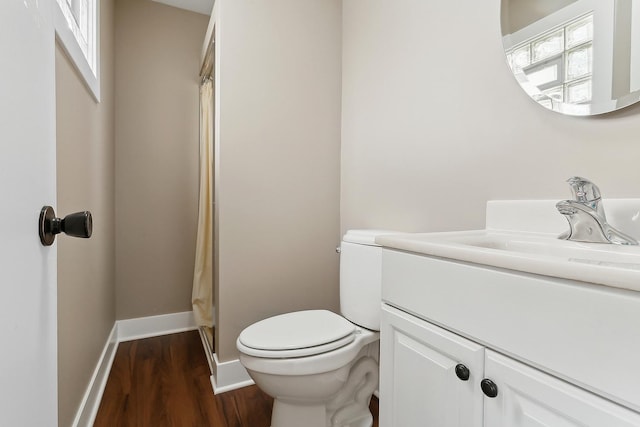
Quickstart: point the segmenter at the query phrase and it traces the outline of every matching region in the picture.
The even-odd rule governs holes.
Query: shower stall
[[[192,298],[194,315],[207,355],[211,368],[213,364],[213,359],[215,352],[215,322],[214,277],[214,177],[214,104],[215,22],[215,7],[214,7],[203,45],[200,75],[201,80],[200,89],[200,123],[199,200],[198,231],[197,237]]]

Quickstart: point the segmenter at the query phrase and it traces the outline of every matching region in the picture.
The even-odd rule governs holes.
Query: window
[[[54,13],[54,20],[57,38],[60,43],[77,68],[96,101],[100,102],[99,59],[99,0],[56,0],[57,7]]]
[[[554,102],[577,104],[590,103],[592,96],[593,40],[593,12],[568,22],[559,27],[544,33],[516,46],[507,53],[509,64],[514,72],[523,74],[531,85],[536,86],[540,93],[533,96],[537,101],[548,108],[552,108]]]

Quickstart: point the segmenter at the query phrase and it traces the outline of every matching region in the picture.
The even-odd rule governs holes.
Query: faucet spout
[[[638,243],[634,238],[625,234],[606,223],[606,219],[599,215],[596,211],[581,203],[573,200],[565,200],[557,203],[556,207],[561,214],[565,216],[570,226],[568,231],[558,236],[561,239],[593,243],[610,243],[622,245],[637,245]]]
[[[584,178],[578,177],[573,177],[566,181],[570,184],[574,200],[565,200],[557,203],[556,207],[561,214],[565,216],[569,224],[569,230],[558,237],[561,239],[593,243],[609,243],[623,245],[637,245],[638,243],[634,238],[616,229],[607,222],[599,189],[595,184]]]

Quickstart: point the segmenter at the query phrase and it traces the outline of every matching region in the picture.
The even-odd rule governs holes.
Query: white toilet
[[[340,304],[343,317],[325,310],[313,310],[288,313],[262,320],[244,329],[236,340],[241,362],[257,385],[274,399],[271,427],[371,427],[373,419],[368,407],[371,396],[378,386],[378,367],[381,289],[381,266],[382,248],[374,243],[375,236],[391,233],[371,230],[353,230],[346,233],[341,244],[340,281]]]

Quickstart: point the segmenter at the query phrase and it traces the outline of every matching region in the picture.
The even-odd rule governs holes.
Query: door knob
[[[50,206],[44,206],[41,211],[39,219],[39,234],[41,242],[44,246],[48,246],[52,245],[55,239],[55,235],[63,232],[70,236],[83,238],[87,238],[91,237],[92,231],[92,214],[88,211],[78,212],[70,214],[61,219],[56,217],[54,209]]]

